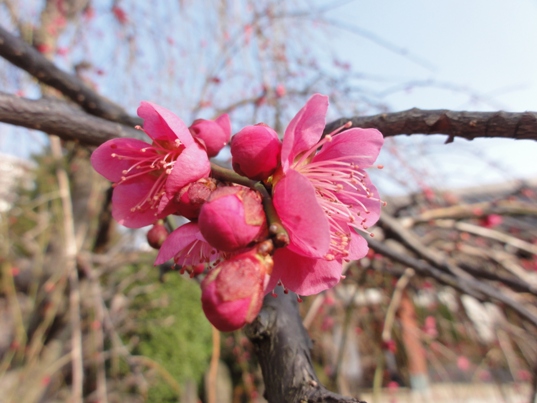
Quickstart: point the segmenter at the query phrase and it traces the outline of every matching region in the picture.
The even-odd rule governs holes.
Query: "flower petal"
[[[362,198],[360,200],[367,210],[366,209],[367,213],[361,215],[361,219],[365,219],[364,225],[367,227],[370,227],[375,224],[378,220],[380,216],[381,206],[380,197],[378,191],[371,181],[367,175],[364,180],[366,186],[369,191],[370,197],[365,196]]]
[[[375,161],[383,144],[384,139],[382,134],[377,129],[371,129],[353,128],[336,135],[333,137],[332,141],[325,144],[313,159],[314,162],[338,159],[345,156],[344,161],[353,162],[361,168],[366,168],[372,165]]]
[[[314,259],[305,257],[297,254],[286,248],[279,248],[274,254],[274,266],[271,279],[272,284],[272,278],[281,279],[284,287],[300,295],[312,295],[334,286],[341,280],[342,264],[336,260],[329,261],[322,259]]]
[[[146,207],[141,209],[133,209],[138,205],[144,202],[155,183],[154,177],[150,175],[139,176],[133,183],[123,183],[114,188],[112,199],[112,214],[115,220],[120,224],[130,228],[139,228],[153,223],[158,219],[164,217],[161,215],[157,215],[157,210]]]
[[[274,206],[285,228],[289,234],[291,243],[289,248],[305,256],[317,258],[325,256],[329,248],[330,237],[328,220],[317,200],[314,187],[308,179],[301,174],[293,170],[289,170],[286,176],[277,183],[273,192],[273,198]]]
[[[188,184],[204,177],[208,177],[210,170],[210,163],[205,150],[197,143],[194,143],[190,146],[185,148],[178,157],[166,182],[165,189],[171,199],[178,191]]]
[[[342,203],[352,206],[352,211],[357,214],[355,217],[356,221],[367,228],[375,224],[378,220],[380,216],[381,205],[380,198],[378,191],[371,181],[366,172],[362,170],[357,170],[364,175],[362,184],[367,190],[367,191],[358,187],[358,190],[354,189],[348,184],[342,184],[344,190],[353,194],[351,195],[345,192],[338,192],[334,194]]]
[[[161,106],[149,102],[143,101],[137,111],[138,115],[145,120],[143,126],[146,133],[154,140],[161,140],[173,142],[178,139],[187,147],[191,145],[194,141],[187,127],[183,121],[169,110]]]
[[[230,139],[231,135],[231,124],[230,119],[228,114],[221,114],[215,121],[222,129],[226,135],[226,143],[228,143]]]
[[[115,182],[119,182],[124,175],[123,171],[129,169],[134,163],[130,157],[139,158],[146,158],[154,152],[150,144],[140,140],[129,138],[118,138],[107,141],[98,147],[91,155],[91,164],[96,171],[110,181]],[[147,149],[147,152],[142,152],[141,149]],[[112,156],[114,153],[115,157]]]
[[[351,260],[355,260],[363,258],[367,253],[369,249],[366,240],[359,234],[355,232],[351,228],[351,240],[349,246],[349,251],[348,249],[349,255],[344,259]]]
[[[328,97],[320,94],[314,94],[292,120],[286,129],[282,144],[281,159],[284,172],[286,172],[290,165],[298,154],[307,150],[314,146],[320,139],[325,126],[325,118],[328,107]]]
[[[172,258],[181,250],[187,247],[193,242],[198,240],[201,236],[197,223],[191,223],[187,223],[179,227],[171,233],[163,243],[155,261],[155,266],[164,263]]]

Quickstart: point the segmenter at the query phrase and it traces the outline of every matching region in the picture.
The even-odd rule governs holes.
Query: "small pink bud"
[[[254,320],[261,308],[264,295],[264,286],[266,273],[272,271],[272,258],[268,256],[264,257],[256,253],[255,248],[248,251],[234,256],[222,262],[211,271],[201,283],[202,293],[202,306],[207,319],[218,329],[222,331],[232,331],[238,329]]]
[[[384,341],[382,346],[384,350],[389,351],[396,354],[397,348],[395,341],[393,339],[389,339],[391,340]]]
[[[482,219],[481,218],[480,223],[483,227],[488,228],[493,228],[501,224],[502,224],[503,220],[502,216],[495,214],[489,214]]]
[[[195,182],[189,184],[181,189],[177,195],[176,200],[178,203],[176,213],[185,217],[191,220],[198,218],[201,207],[216,188],[216,180],[209,178],[203,178]]]
[[[275,93],[276,91],[276,96],[279,98],[284,97],[286,93],[286,89],[284,85],[283,84],[279,84],[276,86]]]
[[[466,372],[470,369],[470,364],[471,366],[469,359],[465,356],[459,356],[457,359],[457,366],[461,371]]]
[[[148,231],[147,236],[147,240],[150,246],[158,250],[169,235],[168,231],[163,224],[163,220],[159,220],[158,222],[154,224],[152,228]]]
[[[256,124],[258,125],[245,127],[232,138],[231,147],[232,161],[233,169],[238,173],[254,180],[263,180],[269,177],[277,168],[280,157],[281,143],[276,132],[269,127],[263,124]]]
[[[266,219],[261,202],[261,197],[257,192],[242,186],[228,186],[219,188],[212,192],[208,199],[202,206],[198,219],[199,229],[204,238],[210,245],[219,250],[229,252],[235,251],[242,248],[255,241],[261,240],[267,232]]]
[[[429,336],[434,338],[438,336],[436,321],[435,317],[432,316],[428,316],[425,318],[424,331]]]
[[[206,148],[208,156],[212,157],[216,156],[225,145],[229,142],[231,134],[231,125],[229,117],[227,114],[223,114],[214,121],[210,120],[200,119],[195,120],[189,129],[194,137],[202,141]]]

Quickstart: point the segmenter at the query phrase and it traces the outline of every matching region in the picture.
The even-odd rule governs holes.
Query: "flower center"
[[[193,267],[202,264],[209,264],[213,267],[221,261],[224,256],[224,254],[215,249],[208,243],[201,240],[196,240],[188,246],[178,252],[174,257],[175,264],[180,266],[187,271]]]
[[[171,172],[176,160],[185,147],[178,138],[175,142],[154,140],[152,145],[149,145],[129,155],[121,155],[117,153],[112,153],[111,156],[119,160],[132,162],[132,165],[127,169],[123,170],[121,180],[113,185],[114,187],[125,183],[135,183],[134,179],[149,175],[154,181],[153,185],[146,194],[141,197],[139,202],[131,208],[131,212],[148,208],[153,209],[158,208],[160,200],[164,194],[164,187],[167,177]]]
[[[357,165],[348,161],[348,156],[315,162],[310,162],[318,149],[323,145],[332,140],[332,135],[327,135],[309,150],[302,155],[293,163],[292,167],[309,179],[315,189],[318,202],[328,219],[330,227],[330,244],[329,251],[325,257],[326,260],[343,259],[349,255],[349,248],[351,240],[351,231],[354,229],[365,232],[371,235],[367,229],[367,215],[371,213],[366,204],[370,201],[381,202],[368,187],[367,173]]]

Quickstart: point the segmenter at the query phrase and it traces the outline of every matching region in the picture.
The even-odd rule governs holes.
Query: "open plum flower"
[[[121,224],[131,228],[138,228],[153,223],[158,219],[174,213],[176,208],[174,198],[178,191],[188,184],[208,176],[210,172],[210,164],[206,151],[192,136],[188,128],[180,119],[167,109],[149,102],[142,102],[138,110],[138,115],[144,119],[144,131],[152,140],[152,145],[138,139],[126,138],[112,139],[99,146],[91,156],[91,163],[97,172],[115,184],[112,199],[112,216]]]
[[[215,264],[225,255],[213,247],[207,242],[201,233],[197,222],[189,222],[179,227],[170,234],[162,244],[156,259],[155,265],[162,264],[172,258],[177,265],[190,272],[197,266],[201,264]]]
[[[383,136],[378,130],[353,128],[336,135],[339,130],[322,138],[329,98],[316,93],[291,121],[285,132],[281,153],[281,166],[274,176],[273,200],[275,208],[290,238],[290,243],[287,247],[276,250],[274,257],[274,268],[268,289],[272,289],[279,281],[287,288],[301,295],[310,295],[331,287],[338,283],[341,277],[342,261],[362,258],[368,252],[367,241],[355,231],[364,231],[378,220],[380,212],[380,201],[376,190],[364,169],[370,167],[376,159],[383,143]]]

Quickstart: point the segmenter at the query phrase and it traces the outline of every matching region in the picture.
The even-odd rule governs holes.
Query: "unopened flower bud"
[[[227,252],[236,251],[247,246],[252,242],[261,240],[267,234],[266,220],[260,196],[257,192],[242,186],[227,186],[216,189],[202,206],[198,219],[199,229],[205,240],[216,249]]]
[[[197,219],[202,205],[216,188],[216,180],[212,178],[203,178],[199,180],[191,183],[181,189],[177,195],[176,200],[178,203],[176,213],[185,217],[191,220]]]
[[[233,136],[231,143],[232,164],[235,171],[240,174],[255,180],[263,180],[269,177],[277,168],[280,157],[281,143],[276,132],[271,128],[263,124],[259,124],[252,126],[247,126]]]
[[[234,256],[222,262],[206,276],[201,284],[202,292],[202,307],[207,318],[219,331],[233,331],[253,321],[261,309],[264,293],[266,275],[272,271],[272,256],[261,256],[253,249]]]
[[[167,238],[169,234],[168,231],[164,225],[162,220],[158,220],[153,226],[147,233],[147,240],[150,246],[155,249],[159,249],[163,243]]]
[[[227,114],[223,114],[213,121],[212,120],[198,119],[193,122],[189,129],[194,137],[200,140],[202,140],[205,146],[209,157],[213,157],[217,155],[224,146],[229,142],[231,134],[231,125],[229,117]]]

